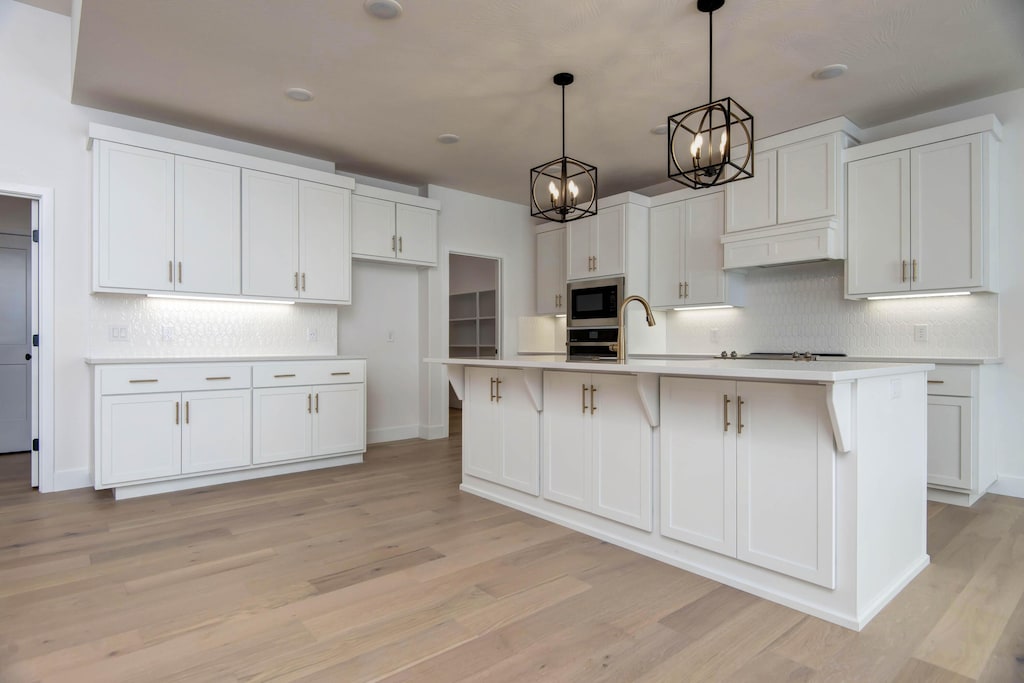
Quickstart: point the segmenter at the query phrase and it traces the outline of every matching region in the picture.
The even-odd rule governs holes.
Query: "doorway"
[[[500,358],[501,320],[500,259],[491,257],[457,253],[449,253],[449,304],[448,355],[452,358]],[[461,403],[449,385],[449,408],[461,409]]]

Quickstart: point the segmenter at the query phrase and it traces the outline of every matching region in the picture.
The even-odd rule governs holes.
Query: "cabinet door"
[[[601,276],[622,275],[625,271],[625,205],[620,205],[601,211],[593,218],[592,246],[595,259],[593,276]]]
[[[333,454],[364,452],[366,448],[365,431],[366,427],[365,412],[365,383],[315,386],[311,389],[313,396],[312,452],[314,456]]]
[[[829,588],[835,588],[835,522],[834,517],[835,455],[824,387],[807,385],[739,382],[737,388],[737,558],[791,576]]]
[[[769,150],[759,153],[755,151],[754,160],[754,177],[726,185],[727,217],[726,232],[733,232],[775,225],[777,221],[776,196],[777,191],[776,170],[776,150]]]
[[[661,534],[729,556],[736,557],[736,432],[735,403],[736,383],[731,381],[675,378],[661,378]]]
[[[650,209],[650,242],[649,257],[650,279],[650,305],[658,307],[684,306],[683,243],[683,214],[685,202],[677,202]]]
[[[395,202],[355,195],[352,198],[352,245],[353,255],[386,258],[394,258],[397,253],[397,240],[395,232]]]
[[[836,137],[832,135],[782,147],[777,150],[778,192],[777,220],[779,224],[833,216],[837,216],[836,197]]]
[[[181,411],[180,394],[174,393],[104,396],[101,400],[101,482],[107,485],[181,474]]]
[[[982,188],[981,135],[975,135],[911,149],[911,212],[910,235],[912,259],[917,262],[911,289],[945,289],[982,286],[983,282],[982,263]]]
[[[688,286],[684,288],[686,305],[710,304],[724,303],[725,297],[724,250],[721,242],[724,226],[724,193],[714,193],[685,201],[685,233],[683,259],[685,281]]]
[[[559,229],[536,234],[536,311],[538,315],[553,314],[564,314],[566,310],[566,229]]]
[[[847,164],[847,228],[848,232],[847,291],[851,294],[902,291],[910,289],[910,154],[904,151],[854,161]]]
[[[351,266],[349,220],[349,190],[307,181],[299,181],[300,298],[318,299],[347,303],[351,301]]]
[[[593,513],[648,531],[652,530],[652,481],[651,472],[652,450],[652,431],[640,404],[636,385],[637,377],[600,374],[591,377],[593,389],[590,399],[594,407],[591,448],[593,463]]]
[[[592,235],[596,219],[595,215],[586,218],[575,220],[566,225],[567,250],[568,254],[567,267],[567,280],[591,278],[595,276],[592,257],[594,253],[592,245]]]
[[[241,202],[240,198],[241,168],[185,157],[175,157],[175,253],[176,257],[175,290],[185,292],[223,294],[239,294],[241,285]]]
[[[247,169],[242,170],[242,274],[243,278],[242,293],[251,295],[294,298],[299,294],[298,274],[299,270],[298,197],[298,180]]]
[[[236,390],[192,392],[182,394],[183,412],[181,459],[181,470],[183,474],[248,466],[251,461],[251,415],[250,390]]]
[[[589,451],[591,419],[589,413],[589,389],[591,376],[587,374],[564,372],[544,372],[543,459],[544,464],[543,489],[545,498],[577,508],[590,511],[590,480],[591,469]]]
[[[494,381],[498,376],[495,368],[466,367],[465,372],[465,390],[463,404],[463,424],[462,447],[464,473],[500,484],[501,471],[497,412],[497,405],[494,399]]]
[[[252,456],[254,464],[283,461],[309,457],[312,451],[311,442],[312,392],[309,386],[254,389],[252,394],[253,408],[253,451]]]
[[[437,265],[438,260],[437,251],[437,211],[430,209],[397,203],[395,210],[398,256],[400,260],[432,265]]]
[[[532,495],[539,495],[540,456],[540,416],[527,390],[524,370],[502,370],[498,374],[501,383],[496,385],[497,428],[498,441],[496,445],[500,455],[500,483]]]
[[[174,155],[98,140],[97,214],[98,218],[97,261],[99,286],[159,291],[173,291],[174,231]]]
[[[965,397],[928,396],[927,440],[928,448],[928,483],[941,486],[969,490],[973,489],[975,479],[972,460],[972,432],[974,423],[973,408],[973,399]]]

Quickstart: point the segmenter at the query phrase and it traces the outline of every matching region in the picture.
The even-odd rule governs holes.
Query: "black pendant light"
[[[722,185],[729,182],[753,177],[754,173],[754,127],[753,115],[731,98],[712,100],[713,57],[712,52],[712,13],[724,6],[726,0],[697,0],[697,8],[709,16],[709,86],[708,103],[668,117],[668,178],[694,189]]]
[[[531,169],[531,216],[557,222],[568,222],[596,214],[598,183],[596,167],[565,155],[565,87],[573,83],[575,77],[570,73],[558,73],[553,78],[554,84],[562,87],[562,157]]]

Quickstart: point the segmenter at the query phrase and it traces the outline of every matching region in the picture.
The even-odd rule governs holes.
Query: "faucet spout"
[[[642,296],[636,295],[632,295],[625,298],[620,306],[618,316],[617,362],[624,365],[628,356],[627,352],[626,341],[625,310],[630,302],[637,301],[641,303],[645,309],[646,321],[649,327],[653,327],[656,323],[653,312],[648,302]]]

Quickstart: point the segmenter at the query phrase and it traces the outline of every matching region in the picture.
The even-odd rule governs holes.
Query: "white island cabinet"
[[[926,548],[927,411],[927,364],[729,360],[633,360],[626,364],[568,363],[556,356],[513,359],[426,359],[446,364],[451,386],[464,401],[463,435],[465,447],[461,489],[858,631],[928,564]],[[539,438],[524,430],[515,448],[495,436],[493,380],[487,393],[482,384],[508,373],[518,375],[542,421]],[[494,474],[524,466],[535,472],[534,457],[540,452],[540,495],[525,491]]]

